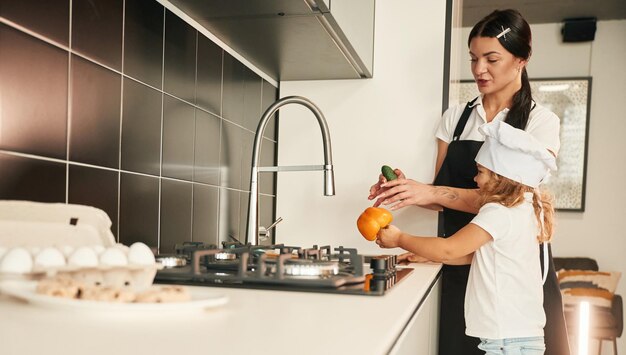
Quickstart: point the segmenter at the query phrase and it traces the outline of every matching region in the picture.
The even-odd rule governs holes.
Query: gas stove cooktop
[[[328,246],[305,248],[286,246],[282,244],[261,246],[243,245],[239,243],[223,243],[223,248],[196,242],[188,242],[176,246],[176,255],[160,255],[156,257],[165,267],[157,272],[154,282],[206,286],[260,289],[381,296],[410,273],[413,269],[396,267],[396,255],[362,256],[353,248],[346,248],[342,246],[334,248]]]

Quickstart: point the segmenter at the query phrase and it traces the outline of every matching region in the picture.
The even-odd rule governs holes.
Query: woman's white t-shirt
[[[496,203],[486,203],[471,222],[485,230],[492,236],[493,240],[483,245],[475,252],[470,271],[465,298],[465,312],[466,334],[474,337],[497,339],[540,336],[545,335],[543,330],[546,320],[543,305],[543,291],[539,249],[537,238],[539,228],[532,204],[532,193],[528,192],[524,194],[524,202],[516,206],[508,208]]]
[[[530,111],[528,123],[525,130],[545,145],[547,149],[557,155],[560,148],[560,141],[559,137],[560,121],[557,115],[548,109],[538,104]],[[473,108],[464,130],[460,136],[460,140],[484,141],[484,136],[478,131],[478,127],[487,122],[486,115],[482,102],[482,94],[476,100],[472,106]],[[436,138],[448,143],[452,141],[455,128],[466,105],[465,103],[448,108],[444,113],[439,126],[435,134]],[[506,108],[496,115],[494,119],[504,120],[510,109]]]

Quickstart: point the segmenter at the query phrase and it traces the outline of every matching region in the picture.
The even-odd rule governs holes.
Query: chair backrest
[[[585,257],[554,257],[553,259],[556,271],[563,269],[572,270],[585,270],[598,271],[599,269],[597,262],[594,259]]]

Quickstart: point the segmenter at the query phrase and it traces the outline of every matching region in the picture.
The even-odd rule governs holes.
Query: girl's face
[[[521,72],[527,61],[516,57],[505,49],[496,37],[475,37],[470,40],[469,52],[471,60],[471,69],[479,90],[483,94],[489,94],[501,91],[506,88],[510,87],[516,91],[521,87]]]
[[[477,168],[478,172],[476,176],[475,175],[474,180],[477,184],[479,189],[482,189],[485,184],[489,181],[490,177],[489,170],[479,164],[477,164]]]

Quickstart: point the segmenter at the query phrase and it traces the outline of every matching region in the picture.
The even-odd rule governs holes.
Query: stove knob
[[[397,255],[390,255],[389,258],[388,267],[390,270],[394,270],[397,264]]]
[[[383,255],[379,256],[373,256],[370,262],[370,267],[373,271],[375,273],[383,273],[387,272],[388,268],[388,256]]]

